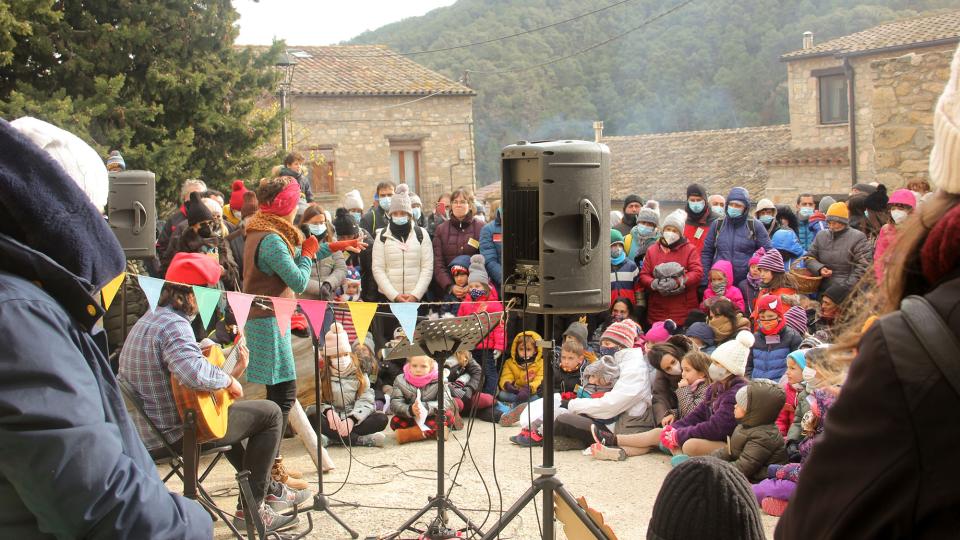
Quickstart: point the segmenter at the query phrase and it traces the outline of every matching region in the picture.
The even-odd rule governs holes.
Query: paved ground
[[[436,442],[422,442],[399,447],[389,434],[385,448],[355,448],[352,463],[346,448],[334,447],[328,449],[338,468],[325,476],[326,490],[336,501],[348,504],[335,511],[364,538],[387,534],[412,516],[435,490]],[[659,488],[670,467],[667,455],[654,454],[632,458],[624,462],[598,462],[574,452],[558,452],[556,460],[561,478],[575,498],[585,494],[592,507],[600,509],[620,539],[645,539],[646,529]],[[479,474],[467,457],[450,498],[478,523],[486,521],[485,530],[496,520],[501,501],[492,475],[494,454],[504,510],[530,485],[530,454],[507,440],[516,430],[497,427],[477,421],[470,441],[472,454],[491,493],[489,501]],[[231,491],[216,499],[222,508],[231,508],[236,502],[232,467],[224,461],[203,484],[209,490]],[[540,537],[537,519],[531,505],[507,529],[502,538],[528,539]],[[309,481],[317,481],[312,462],[297,439],[283,440],[284,461],[306,472]],[[310,538],[326,540],[350,538],[329,517],[323,516],[315,520],[315,529]],[[465,442],[465,431],[451,433],[446,454],[448,467],[459,461],[462,451],[458,442]],[[767,536],[771,538],[777,519],[764,515]],[[229,538],[228,529],[221,524],[216,527],[216,539]],[[539,449],[534,449],[533,464],[540,464]],[[415,538],[414,533],[405,533],[401,538]],[[565,538],[559,524],[557,538]],[[170,482],[171,489],[182,489],[174,482]]]

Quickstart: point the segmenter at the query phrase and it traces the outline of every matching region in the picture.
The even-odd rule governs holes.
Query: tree
[[[268,48],[238,50],[235,46],[238,14],[228,0],[193,1],[189,0],[89,0],[65,2],[53,0],[16,0],[0,3],[0,116],[10,119],[26,115],[35,116],[74,132],[104,155],[111,149],[120,149],[128,166],[156,172],[158,199],[175,202],[181,180],[195,176],[224,187],[231,178],[257,177],[266,171],[277,158],[257,150],[279,131],[280,117],[276,108],[257,106],[266,102],[276,87],[277,76],[271,68],[283,44],[279,42]]]

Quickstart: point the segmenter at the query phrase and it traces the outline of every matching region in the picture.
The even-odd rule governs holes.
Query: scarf
[[[761,278],[748,275],[746,279],[749,285],[755,290],[759,290],[760,286],[762,285]]]
[[[284,188],[270,203],[261,202],[259,206],[261,211],[278,216],[286,216],[291,214],[296,208],[300,198],[300,189],[299,184],[295,179],[291,178],[291,180]]]
[[[708,324],[713,329],[718,343],[726,340],[733,334],[734,330],[732,322],[726,317],[720,315],[709,320]]]
[[[432,371],[425,375],[421,376],[415,376],[410,371],[409,365],[405,364],[403,368],[404,378],[408,383],[417,388],[423,388],[429,384],[429,383],[437,381],[438,377],[438,372],[436,366]]]
[[[295,253],[295,249],[301,245],[304,239],[302,232],[290,222],[279,216],[265,211],[261,208],[249,221],[246,226],[248,232],[270,232],[279,235],[286,245],[292,257]]]

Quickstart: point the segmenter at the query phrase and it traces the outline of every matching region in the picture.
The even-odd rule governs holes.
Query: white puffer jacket
[[[421,300],[427,290],[433,277],[433,249],[432,242],[426,230],[422,230],[422,242],[418,243],[415,231],[411,230],[405,242],[396,238],[388,226],[377,231],[373,243],[372,266],[373,275],[380,291],[389,301],[394,301],[399,294],[410,294]]]
[[[568,405],[568,411],[600,419],[612,419],[624,413],[632,417],[644,417],[652,406],[652,384],[654,372],[646,360],[642,349],[622,349],[614,354],[614,358],[620,368],[620,375],[613,388],[601,397],[590,399],[579,398],[571,400]]]

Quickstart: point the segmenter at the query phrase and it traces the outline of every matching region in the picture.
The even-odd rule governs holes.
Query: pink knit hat
[[[667,320],[654,323],[651,327],[649,331],[645,333],[645,341],[652,344],[664,342],[673,335],[677,328],[676,324],[673,320],[667,319]]]
[[[916,204],[916,198],[913,192],[907,189],[900,188],[894,191],[888,200],[888,205],[897,204],[908,206],[911,208],[915,208]]]
[[[749,261],[748,266],[752,266],[759,263],[762,257],[765,253],[765,249],[761,247],[752,256]]]
[[[638,334],[638,329],[636,323],[628,318],[614,323],[607,327],[601,337],[601,340],[606,339],[612,341],[625,348],[633,348]]]
[[[338,322],[334,322],[325,336],[324,345],[324,356],[341,356],[352,352],[349,341],[349,337],[343,326]]]
[[[777,249],[769,249],[760,259],[758,264],[759,268],[768,270],[772,272],[785,273],[785,265],[781,255]]]

